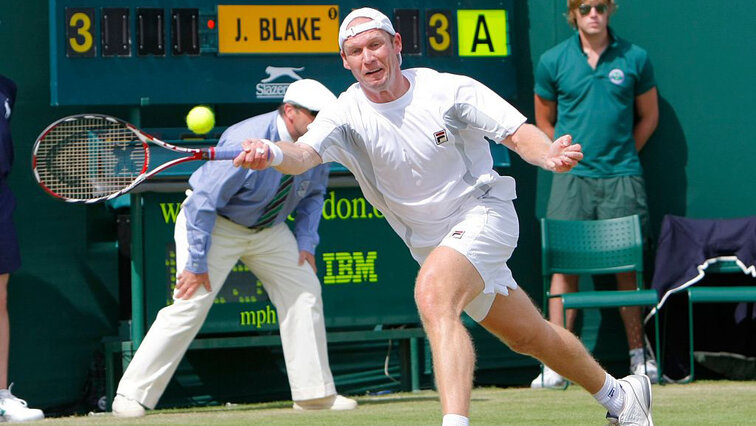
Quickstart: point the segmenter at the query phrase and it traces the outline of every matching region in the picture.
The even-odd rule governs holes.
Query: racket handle
[[[208,159],[213,160],[232,160],[238,156],[243,150],[239,147],[217,147],[213,148],[208,149],[209,152]]]

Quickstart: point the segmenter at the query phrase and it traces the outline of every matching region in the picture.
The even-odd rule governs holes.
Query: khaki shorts
[[[458,214],[448,232],[438,246],[445,246],[456,250],[468,259],[478,271],[483,279],[485,286],[483,291],[465,307],[465,312],[478,323],[486,317],[497,293],[507,296],[509,290],[518,287],[506,263],[516,247],[519,235],[519,224],[512,200],[505,200],[484,196],[465,208]],[[413,256],[421,265],[435,247],[410,249]]]
[[[570,174],[554,174],[546,215],[549,219],[566,220],[587,220],[608,219],[627,216],[636,214],[640,216],[642,228],[645,233],[648,229],[648,208],[644,180],[642,176],[625,176],[605,178],[594,178],[578,176]]]

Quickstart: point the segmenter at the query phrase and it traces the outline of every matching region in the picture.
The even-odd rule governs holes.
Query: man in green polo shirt
[[[573,36],[544,53],[541,57],[535,73],[535,124],[552,139],[570,133],[583,147],[584,159],[568,173],[554,175],[546,216],[553,219],[572,220],[606,219],[638,214],[647,230],[648,216],[645,188],[638,154],[656,128],[658,121],[658,101],[652,67],[645,50],[616,36],[608,26],[609,18],[617,8],[614,0],[568,0],[567,22],[578,31]],[[622,307],[620,311],[624,324],[630,350],[631,371],[634,375],[647,372],[653,383],[658,381],[656,363],[643,353],[643,331],[639,307]],[[550,293],[559,294],[578,291],[578,275],[553,274]],[[552,370],[547,368],[532,382],[531,387],[563,387],[565,380]],[[549,302],[549,321],[565,326],[560,298],[552,298]],[[636,286],[635,272],[617,274],[617,285],[620,290],[634,290]],[[567,311],[566,328],[573,330],[576,315],[575,311]]]

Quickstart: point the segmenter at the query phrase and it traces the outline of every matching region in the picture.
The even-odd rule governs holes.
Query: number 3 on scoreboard
[[[65,22],[66,28],[66,48],[68,57],[95,57],[95,48],[93,32],[94,32],[94,18],[95,12],[94,8],[66,8],[66,18]]]
[[[451,31],[451,13],[447,10],[428,10],[426,14],[427,18],[427,39],[429,48],[428,51],[429,56],[448,56],[452,54],[452,47],[450,29]]]

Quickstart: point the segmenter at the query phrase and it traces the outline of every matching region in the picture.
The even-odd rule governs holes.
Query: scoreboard
[[[418,266],[381,214],[367,202],[358,188],[354,187],[328,188],[319,229],[321,240],[316,253],[317,274],[322,286],[326,327],[370,327],[380,325],[418,324],[419,320],[413,297],[414,281]],[[183,192],[149,192],[141,195],[143,202],[142,218],[144,239],[140,247],[144,257],[144,291],[146,325],[151,325],[160,309],[171,303],[177,270],[174,240],[175,220],[185,196]],[[219,292],[200,332],[205,333],[265,332],[279,329],[279,321],[276,311],[263,285],[240,261],[233,268]]]
[[[425,1],[338,2],[268,1],[220,0],[222,4],[205,0],[50,0],[50,31],[51,105],[121,105],[138,106],[166,104],[280,102],[289,83],[302,78],[312,78],[320,81],[338,94],[354,82],[351,73],[342,67],[337,39],[341,19],[353,9],[365,6],[375,7],[391,18],[403,41],[403,67],[429,67],[442,71],[468,75],[479,80],[507,99],[516,94],[516,76],[512,54],[511,20],[515,0]]]

